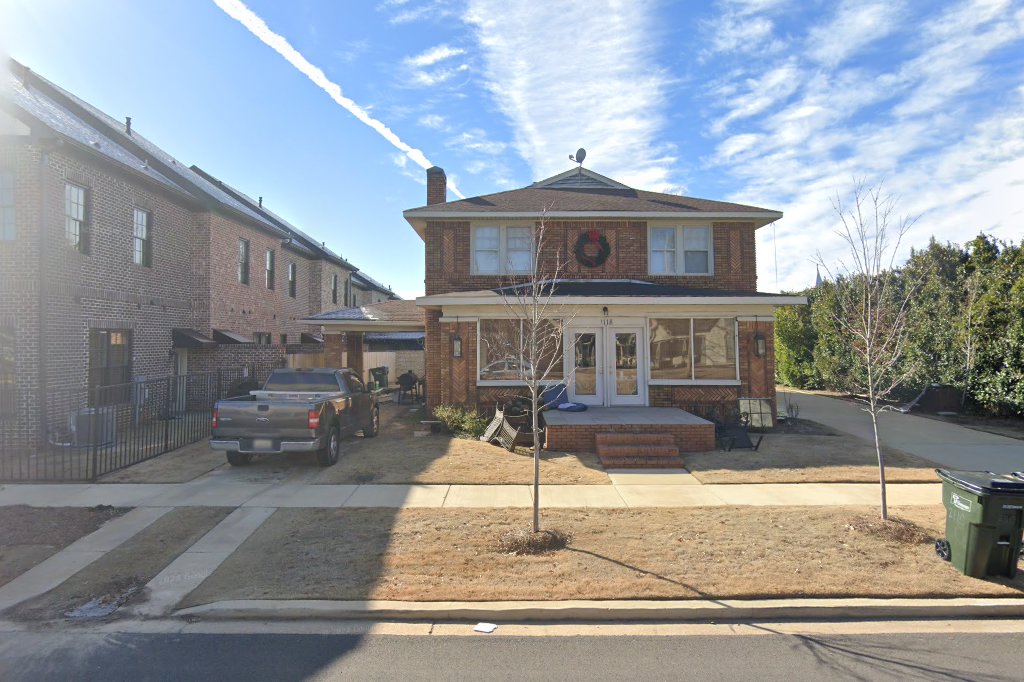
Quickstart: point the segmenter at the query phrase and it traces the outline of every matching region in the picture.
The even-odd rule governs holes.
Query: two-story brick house
[[[805,302],[800,298],[756,291],[755,231],[782,217],[780,212],[757,207],[636,190],[581,167],[522,188],[448,203],[444,170],[428,169],[428,204],[403,214],[426,244],[426,295],[416,300],[425,312],[428,393],[431,406],[453,403],[486,408],[522,392],[518,366],[507,349],[518,347],[516,321],[510,320],[508,287],[522,280],[537,258],[540,272],[561,271],[548,304],[564,311],[566,318],[561,354],[551,378],[566,382],[569,399],[592,406],[681,407],[717,402],[763,406],[765,425],[770,425],[775,410],[773,324],[775,307]],[[534,253],[534,236],[543,218],[544,240],[540,253]]]
[[[3,96],[0,107],[0,445],[65,441],[69,415],[96,402],[96,389],[172,375],[182,376],[250,365],[279,366],[291,354],[323,352],[322,338],[300,319],[354,303],[351,275],[357,268],[253,200],[194,167],[189,167],[144,137],[129,121],[120,122],[12,60],[3,74]],[[154,399],[156,392],[139,388],[104,397],[128,403]]]

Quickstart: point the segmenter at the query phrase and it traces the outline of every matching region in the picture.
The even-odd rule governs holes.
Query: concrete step
[[[595,434],[595,441],[598,446],[604,445],[608,446],[623,445],[675,445],[675,439],[673,435],[669,433],[647,432],[611,432],[609,433],[601,433]]]
[[[598,454],[613,457],[617,456],[640,457],[644,456],[653,457],[675,457],[679,455],[678,448],[674,445],[608,445],[598,444],[596,449]]]
[[[666,469],[671,469],[684,468],[684,462],[678,457],[658,457],[636,456],[632,457],[626,456],[603,457],[599,455],[599,459],[603,467],[607,469],[643,468]]]
[[[598,440],[596,449],[599,460],[605,468],[681,468],[684,462],[679,458],[678,448],[673,444],[670,434],[599,434],[598,438],[603,435],[616,437],[610,439]],[[638,442],[637,437],[642,441],[651,440],[646,437],[653,436],[668,436],[669,442],[648,443]],[[626,441],[626,443],[619,443],[613,441]],[[607,443],[611,439],[614,443]]]

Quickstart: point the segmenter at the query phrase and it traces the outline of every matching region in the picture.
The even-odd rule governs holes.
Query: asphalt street
[[[1021,634],[927,634],[712,636],[556,636],[552,637],[340,635],[290,634],[102,634],[64,630],[60,632],[11,632],[0,634],[0,679],[14,680],[220,680],[339,680],[343,679],[460,680],[788,680],[1020,680],[1024,674]]]

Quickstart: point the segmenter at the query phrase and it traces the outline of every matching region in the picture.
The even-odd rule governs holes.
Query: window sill
[[[648,276],[655,277],[713,277],[715,273],[711,272],[706,273],[648,273]]]
[[[515,387],[528,388],[524,380],[477,380],[476,385],[479,387]],[[540,385],[553,385],[564,382],[564,379],[553,378],[540,381]]]
[[[679,380],[657,379],[650,379],[647,385],[682,386],[737,386],[741,385],[741,380]]]

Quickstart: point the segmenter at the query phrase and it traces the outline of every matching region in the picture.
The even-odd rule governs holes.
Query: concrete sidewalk
[[[885,411],[879,415],[879,434],[883,445],[906,452],[954,469],[979,470],[1001,472],[1024,471],[1024,441],[972,429],[934,419],[891,411]],[[861,405],[844,400],[793,390],[779,390],[780,410],[784,409],[786,399],[799,406],[799,417],[817,422],[872,443],[874,439],[869,415]]]
[[[197,506],[263,508],[334,508],[349,507],[418,508],[525,508],[533,505],[532,485],[363,485],[257,484],[219,481],[207,478],[184,484],[13,484],[0,487],[0,507],[21,504],[44,507],[88,507],[101,504],[122,507],[157,508]],[[666,483],[658,483],[658,475],[645,472],[632,475],[616,473],[613,485],[540,485],[540,498],[544,507],[583,508],[696,507],[701,506],[810,506],[871,505],[879,503],[877,483],[835,483],[699,485],[678,482],[680,474],[663,474]],[[941,505],[941,484],[929,484],[888,484],[888,500],[891,505]]]

